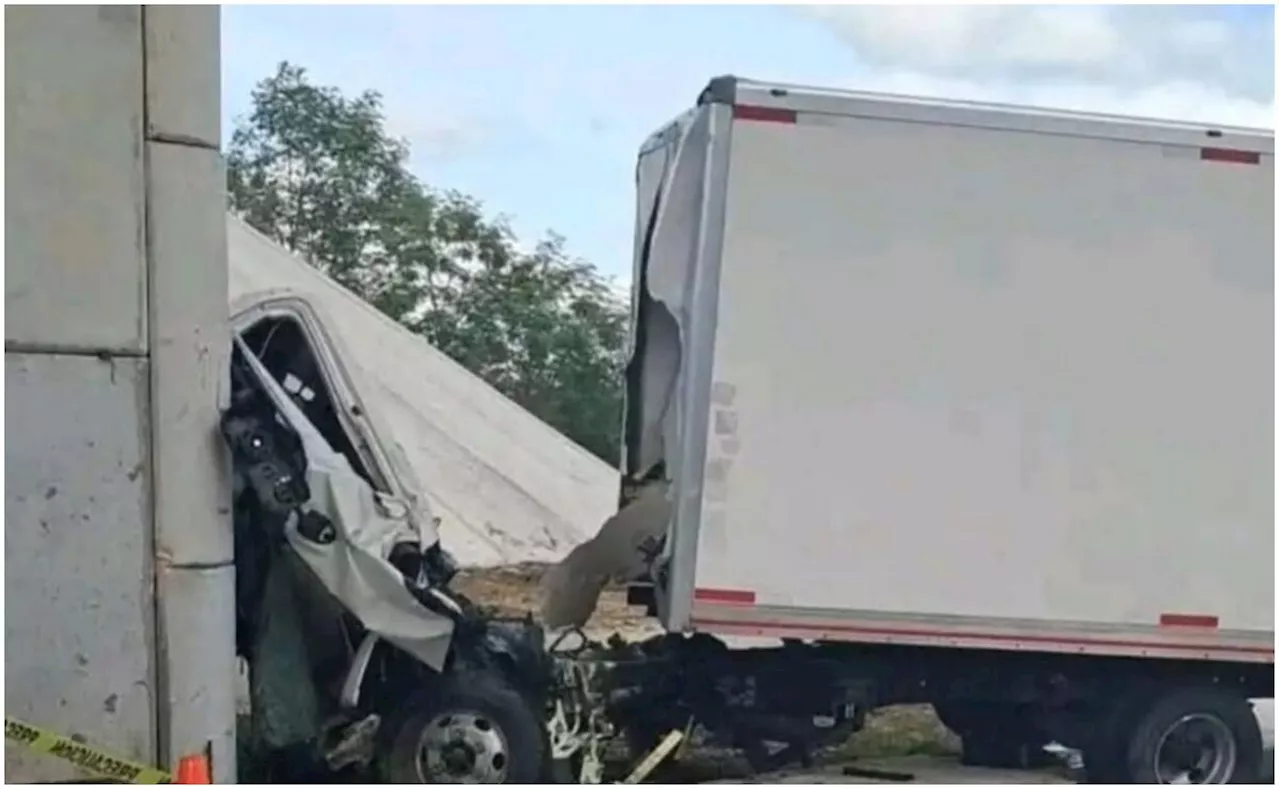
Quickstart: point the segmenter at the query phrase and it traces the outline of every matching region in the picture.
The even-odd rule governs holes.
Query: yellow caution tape
[[[121,758],[73,739],[6,717],[5,722],[5,737],[7,742],[13,742],[36,752],[47,754],[72,764],[91,774],[114,782],[137,784],[165,784],[171,782],[171,774],[152,766]]]

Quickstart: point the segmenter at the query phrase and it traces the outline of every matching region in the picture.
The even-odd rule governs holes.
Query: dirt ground
[[[889,757],[953,757],[959,753],[959,741],[939,722],[929,706],[901,706],[872,713],[866,727],[844,746],[828,756],[833,759],[879,759]],[[462,571],[454,586],[475,602],[495,608],[504,615],[520,616],[531,612],[536,618],[540,603],[538,581],[543,570],[542,565],[520,565],[480,571]],[[660,633],[660,628],[643,614],[643,610],[627,606],[624,589],[620,586],[606,589],[592,619],[584,629],[591,638],[603,639],[615,633],[631,640],[639,640]],[[696,762],[700,754],[688,754]]]
[[[495,609],[499,614],[507,616],[522,616],[528,613],[537,618],[541,602],[538,584],[545,567],[538,564],[523,564],[483,570],[462,570],[452,586],[476,603]],[[592,638],[603,639],[615,633],[629,640],[641,640],[660,633],[660,627],[644,616],[642,610],[627,606],[624,587],[612,585],[603,593],[593,617],[583,629]]]

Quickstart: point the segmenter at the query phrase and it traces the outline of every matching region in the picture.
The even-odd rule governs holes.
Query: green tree
[[[381,96],[369,90],[351,99],[336,88],[312,85],[303,69],[285,62],[252,93],[251,112],[237,122],[228,151],[228,187],[233,212],[436,346],[509,397],[611,464],[617,462],[621,399],[621,350],[625,328],[625,308],[591,264],[568,257],[562,238],[552,235],[529,253],[522,252],[505,221],[485,217],[481,203],[460,193],[429,188],[410,172],[408,145],[387,134]]]
[[[505,265],[484,267],[475,271],[451,301],[449,309],[429,312],[420,330],[445,352],[554,427],[612,464],[617,460],[621,410],[622,348],[625,336],[625,312],[619,300],[589,264],[569,258],[564,251],[562,238],[552,235],[530,254],[516,255]]]

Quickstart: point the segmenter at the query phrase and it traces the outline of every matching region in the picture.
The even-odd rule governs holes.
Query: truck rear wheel
[[[540,720],[523,696],[497,677],[477,671],[441,678],[441,684],[416,698],[384,723],[385,736],[380,756],[380,769],[386,782],[398,784],[435,783],[540,783],[544,775],[546,748]]]
[[[1143,701],[1127,705],[1126,713],[1119,719],[1113,761],[1099,764],[1096,772],[1090,765],[1090,753],[1085,753],[1086,768],[1094,780],[1147,784],[1218,784],[1259,782],[1263,756],[1262,734],[1251,704],[1243,695],[1220,687],[1207,686],[1182,688],[1147,695]],[[1097,756],[1107,759],[1105,751]]]

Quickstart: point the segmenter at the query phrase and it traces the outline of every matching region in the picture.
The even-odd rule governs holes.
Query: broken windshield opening
[[[306,332],[296,320],[288,316],[268,316],[257,321],[241,333],[242,339],[312,424],[317,428],[332,448],[346,458],[355,472],[376,490],[387,492],[371,473],[342,425],[332,393],[324,378]]]

